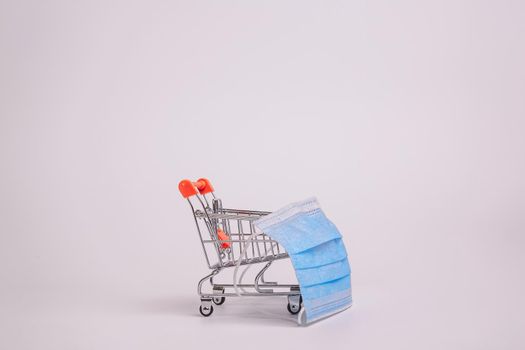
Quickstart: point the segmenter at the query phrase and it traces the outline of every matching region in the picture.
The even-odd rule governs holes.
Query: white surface
[[[214,348],[382,349],[524,349],[524,310],[525,140],[524,3],[519,1],[377,1],[347,2],[275,1],[255,2],[1,1],[0,14],[0,349],[182,349],[193,345]],[[296,327],[282,300],[229,300],[207,320],[197,314],[196,281],[207,272],[190,213],[176,186],[181,178],[209,177],[227,206],[272,210],[314,194],[344,235],[353,270],[354,308],[306,329]],[[290,277],[289,265],[280,264],[269,277]]]

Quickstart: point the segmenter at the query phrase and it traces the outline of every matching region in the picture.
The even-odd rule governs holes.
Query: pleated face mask
[[[298,318],[298,323],[302,325],[310,323],[332,315],[351,306],[352,302],[350,277],[351,273],[346,251],[340,233],[332,222],[324,215],[315,197],[301,202],[294,203],[256,221],[255,226],[272,238],[282,244],[288,253],[294,267],[299,284],[303,301],[303,307]]]

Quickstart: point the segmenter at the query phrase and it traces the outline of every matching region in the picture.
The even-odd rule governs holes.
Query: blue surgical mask
[[[339,232],[335,226],[324,214],[315,198],[311,198],[301,202],[294,203],[256,221],[255,226],[284,246],[292,261],[300,287],[304,310],[298,319],[299,324],[307,324],[335,314],[351,306],[352,302],[350,277],[351,273],[346,251]]]

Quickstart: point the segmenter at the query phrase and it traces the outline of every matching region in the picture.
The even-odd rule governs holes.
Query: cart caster
[[[213,312],[213,305],[209,304],[211,305],[202,305],[199,307],[199,311],[201,315],[205,317],[209,317]]]
[[[289,295],[288,298],[287,310],[292,314],[294,315],[298,313],[301,309],[302,301],[302,296],[300,295]]]
[[[213,303],[217,305],[221,305],[225,302],[226,298],[227,297],[221,297],[217,296],[212,298]],[[223,294],[224,292],[224,288],[222,287],[215,287],[213,288],[214,294]]]

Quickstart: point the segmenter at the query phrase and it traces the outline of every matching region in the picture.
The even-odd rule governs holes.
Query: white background
[[[183,349],[187,348],[270,349],[524,349],[524,323],[525,127],[525,4],[519,1],[125,1],[0,1],[0,349]],[[179,179],[209,177],[226,206],[272,210],[314,194],[343,235],[352,261],[354,307],[337,316],[304,329],[296,326],[282,299],[229,300],[207,320],[198,314],[197,281],[207,270],[189,209],[177,190]],[[290,275],[289,265],[280,263],[268,276],[276,280]]]

